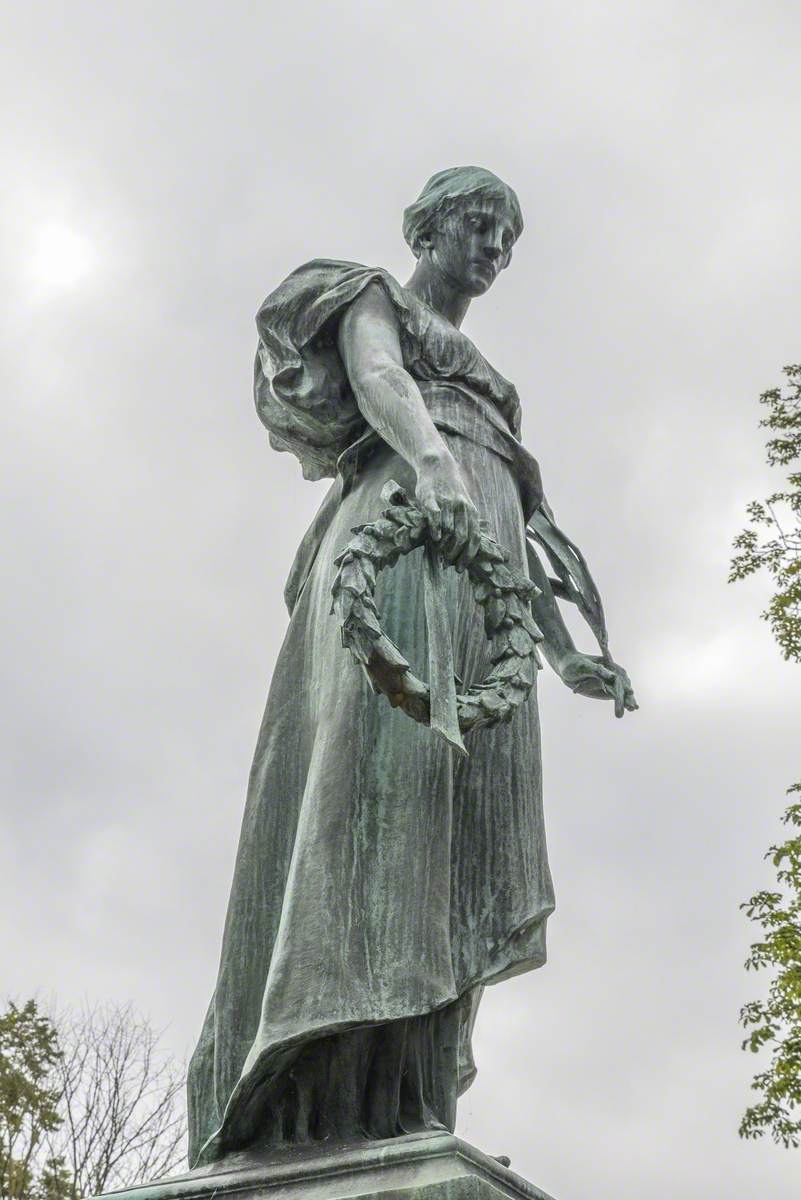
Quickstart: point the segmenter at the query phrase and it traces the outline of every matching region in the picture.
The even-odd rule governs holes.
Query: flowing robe
[[[334,474],[336,480],[298,553],[286,591],[292,617],[275,669],[253,763],[224,936],[218,980],[189,1073],[190,1161],[209,1161],[237,1148],[325,1138],[384,1137],[425,1127],[454,1125],[456,1097],[474,1077],[469,1035],[482,988],[545,962],[545,923],[554,906],[543,824],[536,688],[510,722],[467,736],[468,759],[456,759],[441,740],[375,695],[345,650],[330,610],[335,555],[350,541],[352,528],[379,516],[383,484],[392,477],[413,493],[414,477],[408,465],[367,427],[353,399],[336,346],[337,322],[349,304],[374,280],[384,287],[397,313],[404,364],[416,380],[435,423],[457,460],[479,513],[520,571],[526,573],[526,523],[542,502],[538,467],[519,440],[520,406],[515,388],[490,366],[467,337],[380,269],[318,259],[295,272],[266,300],[257,317],[256,405],[275,448],[294,451],[310,479]],[[376,596],[384,630],[422,676],[428,659],[420,550],[379,576]],[[481,680],[489,669],[489,647],[467,577],[445,572],[446,596],[456,672],[466,687]]]

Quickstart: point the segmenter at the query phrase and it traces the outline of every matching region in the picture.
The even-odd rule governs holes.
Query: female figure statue
[[[485,520],[515,570],[531,575],[539,591],[531,603],[546,660],[572,690],[613,700],[618,715],[636,706],[627,675],[608,656],[599,599],[579,553],[557,528],[542,495],[537,463],[521,445],[519,396],[459,328],[473,299],[485,293],[509,261],[523,222],[515,192],[488,171],[468,166],[437,173],[404,215],[404,234],[418,263],[405,287],[380,268],[316,259],[291,274],[265,301],[257,316],[256,405],[274,448],[295,452],[307,478],[335,480],[299,551],[285,592],[291,613],[256,748],[223,941],[218,981],[189,1071],[190,1162],[207,1162],[245,1146],[393,1137],[406,1132],[454,1126],[457,1097],[472,1081],[471,1030],[482,988],[544,963],[546,921],[554,906],[543,828],[538,717],[534,692],[509,721],[468,735],[469,757],[458,757],[441,738],[374,695],[346,651],[330,604],[336,559],[358,527],[379,517],[386,481],[396,479],[423,512],[443,560],[461,567],[474,551]],[[376,596],[383,628],[416,668],[424,668],[428,643],[422,584],[423,552],[416,550],[378,578]],[[456,674],[466,687],[483,679],[489,659],[482,618],[465,575],[448,569],[442,579]],[[578,653],[559,613],[553,589],[578,603],[601,640],[601,656]],[[551,581],[525,538],[528,523],[559,579]]]

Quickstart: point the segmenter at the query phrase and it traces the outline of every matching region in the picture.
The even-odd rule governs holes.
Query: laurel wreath
[[[380,494],[387,506],[376,521],[353,528],[355,536],[334,560],[338,570],[332,586],[332,610],[341,622],[342,643],[365,671],[373,689],[421,724],[430,724],[430,687],[415,675],[400,650],[382,630],[375,602],[376,576],[383,569],[394,566],[399,557],[431,541],[426,517],[395,481],[389,481]],[[540,664],[536,643],[544,637],[531,616],[530,601],[539,591],[528,577],[508,566],[508,555],[482,527],[477,552],[464,566],[478,605],[483,609],[485,633],[491,645],[491,669],[484,681],[459,694],[461,683],[456,677],[458,718],[461,733],[511,720],[515,710],[529,697]]]

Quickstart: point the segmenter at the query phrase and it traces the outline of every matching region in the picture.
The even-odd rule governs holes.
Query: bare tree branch
[[[79,1009],[54,1014],[62,1056],[56,1067],[63,1125],[48,1136],[48,1157],[63,1160],[74,1183],[67,1200],[75,1200],[113,1188],[127,1187],[170,1172],[180,1165],[186,1126],[183,1093],[184,1070],[177,1067],[160,1046],[160,1035],[129,1005],[84,1005]]]

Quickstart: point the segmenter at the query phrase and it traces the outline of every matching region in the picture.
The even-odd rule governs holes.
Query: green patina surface
[[[521,404],[515,387],[491,365],[459,327],[470,305],[508,264],[523,220],[514,192],[489,172],[470,166],[435,175],[405,215],[404,232],[418,263],[405,287],[382,268],[318,259],[294,271],[265,301],[257,316],[256,407],[275,448],[295,452],[307,477],[335,480],[298,554],[287,588],[291,621],[276,665],[253,762],[216,987],[189,1073],[190,1161],[215,1168],[243,1150],[363,1143],[362,1147],[432,1129],[454,1129],[457,1097],[474,1079],[470,1034],[483,988],[544,963],[546,922],[554,906],[543,824],[535,640],[548,663],[575,692],[613,700],[617,716],[636,706],[627,675],[609,656],[602,606],[582,554],[559,529],[544,499],[539,467],[521,440]],[[410,1180],[397,1193],[456,1197],[513,1185],[483,1167],[450,1178]],[[576,603],[601,644],[598,656],[577,651],[559,613],[558,598]],[[386,487],[414,500],[386,509]],[[373,693],[377,684],[395,708]]]
[[[408,1136],[386,1142],[322,1148],[291,1148],[271,1153],[240,1153],[226,1157],[225,1162],[138,1188],[107,1194],[117,1200],[209,1200],[236,1195],[239,1200],[355,1200],[359,1197],[379,1197],[383,1200],[519,1200],[552,1200],[548,1195],[504,1165],[454,1136],[442,1132]]]

